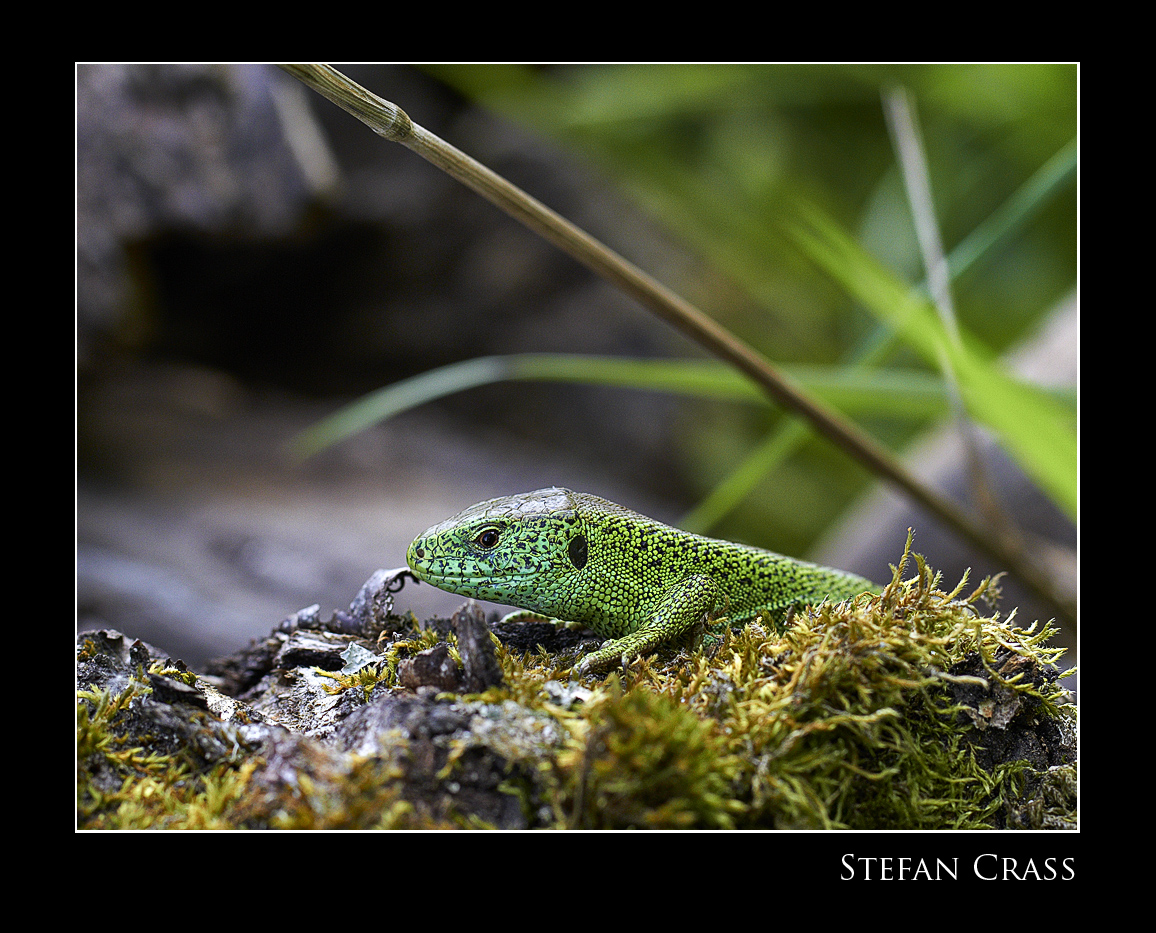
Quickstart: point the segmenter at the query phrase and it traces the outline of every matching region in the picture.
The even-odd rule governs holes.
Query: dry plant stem
[[[949,266],[943,249],[932,198],[930,179],[916,113],[905,87],[896,87],[883,92],[883,103],[888,126],[901,170],[923,262],[930,297],[944,325],[948,338],[959,345],[960,335],[951,291]],[[959,436],[964,447],[973,499],[989,526],[991,534],[999,536],[1008,552],[1025,564],[1039,566],[1026,552],[1022,536],[1001,504],[990,481],[979,443],[976,427],[967,414],[954,368],[946,352],[940,352],[940,368],[944,377]]]
[[[720,358],[741,370],[781,406],[806,419],[817,432],[878,475],[887,479],[977,547],[1007,568],[1071,623],[1075,622],[1074,606],[1069,605],[1038,572],[992,537],[955,503],[920,483],[884,448],[837,413],[808,398],[758,352],[650,276],[500,176],[411,121],[399,107],[371,93],[326,64],[281,64],[283,69],[366,124],[378,135],[406,146],[506,211],[567,253],[632,296],[650,310]]]

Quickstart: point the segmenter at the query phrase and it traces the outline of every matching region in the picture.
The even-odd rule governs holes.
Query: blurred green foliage
[[[1077,240],[1075,165],[1078,90],[1076,65],[642,65],[523,66],[519,65],[436,65],[424,69],[484,106],[588,159],[705,260],[692,279],[669,283],[776,362],[850,366],[856,362],[934,372],[936,364],[890,336],[890,327],[863,306],[863,296],[801,249],[789,230],[801,204],[815,208],[845,231],[897,281],[918,285],[923,270],[906,196],[880,98],[889,87],[904,87],[916,106],[942,242],[954,261],[953,299],[960,325],[972,337],[978,357],[996,356],[1029,334],[1076,286]],[[743,500],[742,518],[732,515],[725,528],[778,526],[787,542],[802,545],[849,500],[865,479],[863,472],[815,442],[774,440],[779,417],[760,409],[711,410],[711,417],[688,416],[684,456],[704,493],[720,484],[733,492],[691,516],[693,524],[713,525]],[[863,421],[870,432],[896,447],[911,439],[928,422],[884,415]],[[1064,457],[1055,470],[1072,472],[1066,481],[1040,484],[1070,512],[1074,509],[1074,461]],[[795,508],[765,512],[789,478]],[[776,496],[748,495],[773,480]]]
[[[901,277],[916,283],[922,276],[911,223],[881,105],[881,90],[894,85],[906,86],[918,106],[942,237],[949,252],[1076,136],[1076,67],[1069,65],[814,66],[810,65],[642,65],[533,68],[514,65],[433,66],[425,69],[481,103],[591,158],[667,226],[681,235],[750,296],[750,307],[710,309],[724,318],[743,312],[734,325],[775,359],[792,359],[805,353],[836,359],[847,324],[846,305],[782,237],[780,217],[800,197],[820,207]],[[997,351],[1012,342],[1075,283],[1075,185],[1056,198],[1042,217],[991,253],[956,286],[960,318]]]
[[[822,394],[887,444],[897,448],[943,417],[949,377],[973,418],[993,430],[1005,448],[1058,505],[1076,516],[1076,426],[1074,393],[1045,392],[1009,377],[993,362],[1075,292],[1077,68],[1073,65],[672,65],[436,65],[424,69],[477,102],[590,161],[704,259],[671,285],[776,363],[803,373],[805,388]],[[688,404],[682,448],[671,456],[705,496],[683,525],[760,542],[769,527],[779,536],[772,546],[800,554],[868,479],[863,470],[766,405],[735,406],[751,394],[718,366],[525,354],[465,361],[376,392],[299,439],[299,450],[317,449],[372,421],[452,391],[503,379],[555,379],[651,388],[714,399],[708,415]],[[928,167],[931,203],[952,282],[952,301],[961,339],[954,341],[923,292],[924,272],[907,193],[884,115],[884,97],[898,88],[914,103],[917,122],[910,127]],[[614,218],[602,233],[614,247]]]

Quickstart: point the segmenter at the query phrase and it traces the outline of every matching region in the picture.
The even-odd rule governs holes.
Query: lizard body
[[[702,620],[726,617],[731,625],[741,625],[757,617],[780,627],[792,607],[829,599],[843,600],[877,588],[864,578],[753,547],[696,535],[661,523],[597,496],[553,487],[518,495],[484,501],[427,530],[410,544],[406,561],[416,577],[449,592],[518,607],[553,620],[581,623],[609,641],[583,659],[575,671],[580,674],[623,663],[682,636]]]

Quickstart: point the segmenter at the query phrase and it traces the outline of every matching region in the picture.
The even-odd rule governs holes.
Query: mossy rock
[[[339,612],[329,624],[307,614],[198,676],[158,651],[114,633],[84,633],[78,639],[78,827],[83,828],[254,828],[907,829],[1074,828],[1076,824],[1076,709],[1061,684],[1050,626],[1020,627],[984,606],[994,592],[987,580],[969,595],[943,591],[921,558],[905,556],[881,594],[803,610],[781,631],[756,624],[660,652],[607,676],[570,681],[569,670],[591,643],[579,633],[511,625],[493,627],[468,603],[451,621],[394,615],[388,598],[354,620]]]

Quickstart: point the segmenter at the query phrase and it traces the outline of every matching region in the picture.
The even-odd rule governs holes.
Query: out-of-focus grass
[[[897,448],[943,416],[943,350],[933,315],[896,316],[900,307],[926,307],[917,288],[924,276],[906,197],[884,118],[881,95],[887,87],[903,86],[917,109],[936,213],[951,273],[955,313],[968,340],[952,352],[968,415],[993,428],[1006,448],[1069,515],[1075,511],[1075,401],[1065,405],[1006,376],[992,360],[1040,323],[1075,284],[1076,66],[1067,65],[818,66],[678,65],[583,66],[441,65],[425,69],[481,104],[595,163],[642,207],[701,254],[708,277],[670,283],[779,364],[803,368],[813,388]],[[789,421],[772,414],[688,420],[682,457],[705,496],[686,524],[701,530],[730,525],[765,526],[764,496],[754,494],[773,482],[776,497],[813,504],[793,511],[786,537],[804,543],[851,498],[866,477]],[[737,399],[750,396],[743,380],[712,364],[524,356],[467,361],[378,392],[303,438],[305,446],[340,436],[370,418],[452,391],[499,379],[571,379]],[[717,298],[710,285],[722,282],[726,298]]]
[[[936,361],[880,305],[865,300],[864,258],[871,256],[892,287],[918,285],[925,276],[880,97],[886,87],[904,86],[918,110],[938,221],[950,262],[957,317],[978,350],[968,360],[995,356],[1029,334],[1076,285],[1076,198],[1075,194],[1077,70],[1071,65],[810,66],[806,65],[672,65],[532,67],[521,66],[438,66],[427,69],[480,103],[588,157],[750,299],[718,307],[691,282],[673,284],[775,361],[936,372]],[[804,440],[805,435],[772,419],[747,420],[749,456],[740,463],[712,462],[709,451],[735,451],[734,439],[718,440],[701,421],[686,442],[698,458],[705,498],[691,524],[713,524],[738,506],[758,525],[759,509],[750,494],[772,478],[763,469],[793,455],[828,501],[845,502],[863,478]],[[1009,451],[1069,515],[1075,513],[1075,421],[1048,410],[1048,438],[1041,441],[1040,421],[1009,401],[1034,395],[987,364],[969,383],[969,415],[992,426]],[[861,247],[840,257],[802,247],[796,223],[799,204],[830,233]],[[937,415],[902,419],[859,412],[870,428],[896,447],[911,439]],[[734,420],[720,419],[723,432],[737,429]]]

